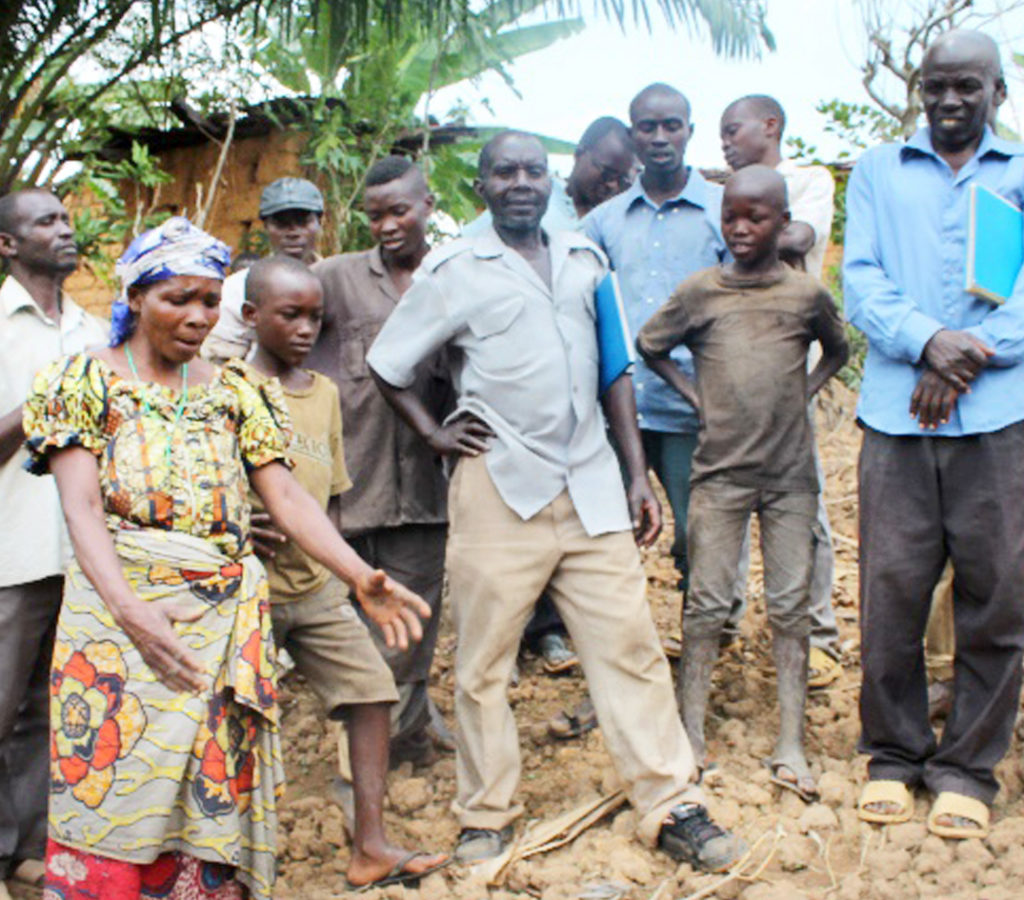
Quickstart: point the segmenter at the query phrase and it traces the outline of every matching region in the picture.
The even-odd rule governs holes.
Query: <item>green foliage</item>
[[[476,13],[467,13],[457,26],[440,33],[415,22],[390,27],[371,24],[362,42],[343,52],[330,44],[329,31],[313,31],[294,22],[254,36],[254,61],[272,77],[294,89],[320,89],[311,100],[291,105],[294,120],[288,125],[308,136],[301,162],[324,191],[330,213],[325,224],[327,246],[333,253],[371,244],[367,224],[358,202],[365,172],[375,160],[388,153],[396,141],[421,135],[420,158],[442,209],[456,219],[468,218],[476,212],[476,198],[472,188],[475,155],[481,142],[442,147],[438,152],[430,144],[430,127],[435,121],[428,108],[434,93],[442,87],[495,70],[512,84],[504,65],[516,57],[538,50],[579,32],[584,25],[580,19],[556,20],[519,28],[509,22],[514,11],[527,11],[542,4],[542,0],[514,3],[509,0],[495,0]],[[573,146],[553,139],[548,142],[564,153]],[[321,15],[327,15],[325,0],[316,0]],[[423,103],[427,115],[416,113]],[[447,117],[457,125],[459,118]]]
[[[188,36],[196,33],[210,22],[230,21],[259,0],[8,0],[0,6],[0,194],[20,185],[49,183],[67,155],[67,143],[83,139],[83,132],[102,124],[100,100],[125,83],[127,76],[139,72],[143,66],[160,62]],[[89,71],[89,79],[76,80],[75,72]]]
[[[849,359],[837,376],[845,385],[855,391],[859,389],[862,380],[868,343],[864,334],[847,321],[844,325],[845,333],[850,350]],[[844,300],[842,280],[841,265],[837,264],[829,267],[823,274],[823,281],[835,300],[841,312],[844,312]]]
[[[317,54],[307,48],[300,66],[279,46],[264,49],[281,85],[299,94],[318,94],[332,86],[329,82],[311,83],[306,72],[340,73],[343,64],[373,51],[371,45],[382,33],[390,40],[412,28],[439,38],[460,36],[465,28],[491,37],[529,11],[543,7],[561,19],[579,16],[585,5],[596,14],[624,23],[631,20],[651,26],[655,10],[671,26],[707,32],[717,51],[733,55],[756,55],[762,46],[775,46],[765,23],[763,0],[636,0],[628,5],[618,0],[503,0],[489,5],[483,16],[474,0],[198,0],[5,0],[0,6],[0,194],[20,186],[52,183],[65,160],[82,152],[78,144],[91,145],[110,123],[129,128],[166,115],[167,106],[130,83],[133,79],[164,93],[184,94],[186,71],[208,76],[212,59],[240,75],[249,47],[235,44],[235,31],[244,22],[253,36],[262,36],[264,29],[312,38]],[[547,23],[504,36],[493,46],[485,67],[495,66],[547,41]],[[420,82],[428,72],[431,83],[443,83],[465,60],[400,58],[403,68],[419,66]],[[227,76],[235,101],[242,95],[235,78]],[[414,72],[409,71],[409,91],[413,91]],[[212,38],[207,34],[210,23],[216,24]],[[144,122],[134,114],[144,108]]]
[[[825,131],[835,135],[849,147],[839,152],[839,159],[847,159],[853,155],[852,151],[859,151],[879,143],[899,140],[903,135],[901,122],[883,111],[868,104],[859,104],[833,99],[829,101],[820,101],[815,109],[826,118]]]
[[[164,172],[145,146],[133,142],[129,159],[114,163],[90,157],[78,174],[61,184],[61,193],[88,193],[95,201],[95,207],[81,208],[74,213],[73,227],[81,258],[105,283],[114,284],[111,250],[122,246],[129,239],[164,220],[168,214],[151,212],[160,186],[173,180],[168,173]],[[134,193],[134,217],[128,217],[125,200],[119,188],[126,184],[131,185]]]

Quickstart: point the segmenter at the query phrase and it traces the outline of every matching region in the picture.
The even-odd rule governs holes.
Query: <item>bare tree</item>
[[[983,28],[1008,13],[1024,6],[1024,0],[994,0],[988,3],[979,3],[974,0],[859,0],[863,25],[868,44],[866,58],[861,67],[863,86],[875,106],[898,123],[898,127],[903,136],[910,136],[915,130],[922,111],[919,88],[920,67],[925,51],[940,34],[955,28]]]

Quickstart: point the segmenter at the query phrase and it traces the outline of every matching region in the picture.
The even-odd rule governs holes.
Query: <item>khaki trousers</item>
[[[573,639],[611,758],[638,813],[640,837],[653,845],[665,815],[677,803],[702,801],[693,754],[680,722],[669,671],[645,597],[646,580],[632,535],[628,531],[588,537],[566,491],[526,522],[502,501],[481,458],[463,457],[452,476],[449,495],[450,526],[447,553],[449,591],[457,634],[455,711],[457,722],[457,792],[453,807],[462,827],[501,829],[523,812],[512,800],[520,777],[520,757],[516,724],[507,699],[507,686],[525,625],[541,592],[546,588]]]

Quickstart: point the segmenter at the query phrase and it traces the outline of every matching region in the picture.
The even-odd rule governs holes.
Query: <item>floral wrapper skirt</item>
[[[159,682],[111,615],[76,562],[68,569],[51,674],[51,792],[49,808],[50,858],[64,850],[142,867],[169,866],[167,859],[192,859],[215,865],[199,869],[207,875],[221,865],[257,900],[270,900],[275,875],[276,803],[283,786],[267,583],[262,566],[253,555],[232,561],[206,540],[174,531],[123,528],[114,536],[124,575],[140,599],[202,613],[196,621],[173,626],[206,670],[209,687],[200,694],[176,693]],[[66,880],[51,872],[48,864],[47,887],[54,897],[68,897]]]

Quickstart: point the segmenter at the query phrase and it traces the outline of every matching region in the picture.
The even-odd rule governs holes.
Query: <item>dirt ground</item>
[[[749,589],[752,600],[741,653],[727,653],[719,664],[708,727],[711,752],[721,771],[709,787],[709,805],[718,822],[739,832],[755,848],[742,878],[700,875],[633,840],[634,815],[628,807],[602,821],[562,849],[515,864],[502,885],[489,887],[470,870],[451,868],[425,879],[417,890],[394,887],[368,892],[367,898],[418,900],[510,900],[529,896],[543,900],[691,900],[708,897],[749,900],[884,900],[924,897],[948,900],[1017,900],[1024,895],[1024,777],[1019,736],[998,771],[1003,788],[995,804],[992,833],[987,841],[946,842],[925,832],[926,797],[919,796],[913,822],[879,829],[859,823],[853,806],[866,770],[856,752],[858,692],[856,530],[856,458],[859,436],[853,420],[854,395],[837,384],[819,414],[818,435],[827,477],[826,496],[836,537],[837,573],[834,596],[844,644],[844,675],[836,685],[812,697],[808,710],[808,749],[823,801],[808,807],[796,795],[773,788],[760,761],[770,752],[776,728],[775,684],[761,598],[760,563],[755,556]],[[321,900],[343,895],[348,852],[340,811],[325,799],[336,749],[314,700],[296,676],[290,676],[284,687],[284,746],[289,785],[281,821],[281,899]],[[520,795],[527,812],[519,831],[531,820],[546,820],[616,788],[616,779],[598,730],[572,742],[552,742],[543,728],[549,716],[581,699],[584,685],[578,672],[559,678],[545,677],[535,659],[522,663],[522,680],[510,693],[519,726],[524,768]],[[430,767],[413,771],[408,763],[391,774],[386,820],[392,838],[409,846],[451,850],[458,828],[448,807],[454,793],[454,761],[449,755]],[[678,634],[679,598],[664,536],[645,559],[654,614],[662,635]],[[454,635],[446,625],[439,644],[432,689],[439,706],[451,723]]]

